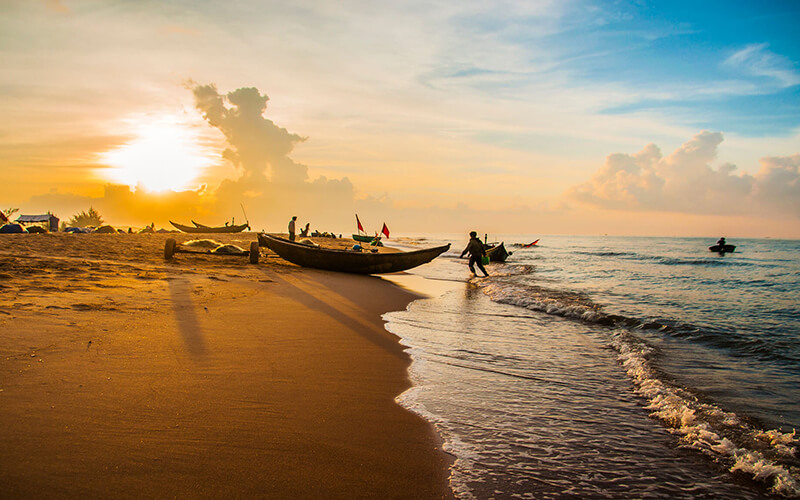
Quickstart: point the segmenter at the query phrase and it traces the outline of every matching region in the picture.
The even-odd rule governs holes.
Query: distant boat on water
[[[709,251],[713,252],[722,253],[731,253],[735,251],[736,246],[734,245],[724,244],[726,245],[714,245],[709,247]]]
[[[189,226],[180,224],[170,221],[170,224],[180,231],[187,233],[199,234],[204,233],[236,233],[244,231],[245,229],[249,229],[249,224],[220,226],[216,227],[206,226],[192,221],[195,226]]]

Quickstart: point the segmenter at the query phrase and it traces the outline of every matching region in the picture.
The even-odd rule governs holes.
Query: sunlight
[[[175,118],[163,118],[158,120],[146,122],[139,121],[135,126],[133,139],[113,150],[100,154],[101,161],[111,167],[103,171],[103,175],[112,181],[134,187],[140,187],[148,191],[159,192],[169,190],[178,191],[193,187],[192,182],[196,180],[204,170],[215,162],[212,156],[199,142],[198,134],[187,124]]]

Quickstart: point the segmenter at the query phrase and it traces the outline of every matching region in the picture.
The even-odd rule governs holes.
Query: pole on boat
[[[240,203],[240,207],[241,207],[246,220],[246,223],[248,227],[248,229],[250,229],[249,225],[249,221],[242,203]]]

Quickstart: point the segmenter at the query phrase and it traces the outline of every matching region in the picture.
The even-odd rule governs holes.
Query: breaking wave
[[[619,354],[619,360],[634,383],[637,393],[647,399],[651,416],[660,420],[670,432],[678,437],[683,445],[698,451],[724,466],[732,473],[743,473],[767,485],[773,493],[788,497],[800,497],[800,463],[797,458],[800,444],[795,432],[783,433],[777,430],[761,430],[733,413],[725,411],[712,404],[702,402],[688,390],[668,382],[653,368],[650,359],[658,352],[628,332],[619,329],[613,333],[610,344]]]
[[[584,294],[522,283],[502,278],[532,272],[531,266],[510,266],[504,273],[497,272],[494,279],[476,282],[493,301],[561,317],[585,321],[609,327],[611,338],[608,345],[619,353],[618,359],[633,382],[637,393],[646,399],[651,416],[660,420],[670,432],[678,437],[682,445],[701,452],[733,473],[744,474],[766,485],[775,494],[788,497],[800,496],[800,442],[794,432],[787,433],[776,430],[764,430],[731,412],[727,412],[712,404],[701,401],[692,391],[669,381],[669,377],[653,368],[653,360],[659,353],[635,335],[635,330],[655,330],[671,336],[685,338],[744,356],[757,356],[796,370],[800,361],[790,354],[782,353],[779,344],[764,342],[756,338],[740,339],[732,332],[710,330],[674,321],[644,319],[609,313]]]

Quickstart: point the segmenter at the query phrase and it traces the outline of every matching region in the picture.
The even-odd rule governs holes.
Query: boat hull
[[[504,246],[504,241],[498,244],[486,249],[486,254],[491,262],[505,262],[510,254],[511,253],[507,252]]]
[[[170,221],[170,223],[177,229],[183,232],[195,234],[216,233],[236,233],[241,232],[250,227],[247,225],[249,224],[214,227],[205,226],[197,224],[197,227],[183,225]]]
[[[714,245],[709,247],[709,251],[721,253],[730,253],[735,251],[736,246],[734,245]]]
[[[361,242],[370,243],[375,240],[376,240],[380,241],[380,237],[365,235],[353,234],[352,237],[353,240]]]
[[[429,262],[449,249],[450,245],[409,252],[384,253],[376,252],[362,252],[314,247],[293,242],[259,232],[258,237],[260,245],[269,248],[285,260],[300,266],[333,271],[361,274],[376,274],[400,272],[422,265]]]

